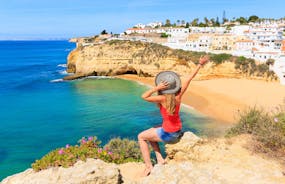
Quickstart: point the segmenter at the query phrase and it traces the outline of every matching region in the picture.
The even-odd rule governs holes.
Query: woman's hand
[[[168,82],[164,81],[162,81],[162,82],[154,88],[158,91],[159,91],[167,89],[169,86]]]
[[[145,100],[149,102],[160,103],[164,100],[164,96],[160,95],[159,95],[152,96],[152,94],[158,91],[160,91],[168,88],[169,86],[170,85],[166,82],[164,81],[160,83],[160,84],[153,88],[148,90],[147,91],[143,93],[141,97]]]
[[[209,60],[209,56],[207,55],[203,56],[201,56],[199,60],[199,64],[203,65],[207,63]]]

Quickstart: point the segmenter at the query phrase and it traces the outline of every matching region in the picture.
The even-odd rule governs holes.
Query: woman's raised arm
[[[199,62],[199,64],[197,66],[187,79],[182,84],[180,95],[180,99],[181,98],[187,89],[189,85],[192,80],[196,75],[202,66],[209,61],[209,56],[205,55],[207,56],[200,57]]]

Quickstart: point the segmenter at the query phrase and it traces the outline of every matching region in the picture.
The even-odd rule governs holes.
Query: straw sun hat
[[[162,95],[163,94],[174,94],[180,90],[181,86],[181,81],[179,76],[175,72],[169,71],[164,71],[157,74],[157,75],[155,79],[155,84],[157,85],[164,81],[168,83],[169,85],[168,89],[166,89],[162,91],[160,91]]]

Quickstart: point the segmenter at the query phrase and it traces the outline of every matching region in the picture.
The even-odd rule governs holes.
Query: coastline
[[[260,107],[268,111],[276,110],[276,107],[284,104],[285,96],[285,86],[280,85],[278,82],[270,82],[245,79],[223,78],[221,79],[214,79],[197,81],[196,79],[192,81],[182,100],[185,105],[192,107],[199,112],[208,116],[224,124],[232,124],[237,121],[236,117],[239,111],[242,111],[249,107],[255,106]],[[124,75],[115,76],[118,78],[134,81],[150,86],[154,86],[154,77],[140,77],[136,75],[126,74]]]

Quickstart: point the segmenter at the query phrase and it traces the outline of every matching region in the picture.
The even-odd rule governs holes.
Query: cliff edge
[[[248,135],[243,135],[228,139],[220,138],[212,140],[202,139],[190,132],[186,132],[179,142],[175,144],[166,144],[167,164],[163,165],[156,165],[150,175],[144,178],[138,177],[143,168],[143,163],[130,163],[118,165],[107,163],[100,160],[89,159],[85,162],[79,161],[72,167],[68,168],[51,168],[38,172],[29,169],[21,173],[8,177],[1,182],[1,184],[6,184],[27,183],[31,184],[36,183],[43,183],[47,184],[56,183],[111,183],[141,183],[146,184],[153,183],[166,184],[171,183],[186,184],[206,184],[210,183],[225,184],[245,184],[249,183],[264,184],[276,184],[285,183],[284,168],[281,163],[274,159],[266,158],[263,155],[255,154],[247,147],[252,143],[253,139]]]
[[[114,40],[103,43],[96,43],[84,46],[80,45],[69,54],[67,65],[67,72],[75,74],[72,76],[68,76],[64,79],[73,79],[91,75],[100,76],[111,76],[123,74],[135,74],[139,76],[154,76],[161,71],[168,70],[174,71],[182,75],[189,74],[199,59],[200,54],[193,52],[171,49],[171,48],[154,43],[150,43],[134,41],[126,41]],[[236,77],[240,76],[240,72],[235,69],[234,63],[230,62],[224,62],[218,65],[210,61],[199,73],[197,77],[199,78],[220,77]]]

